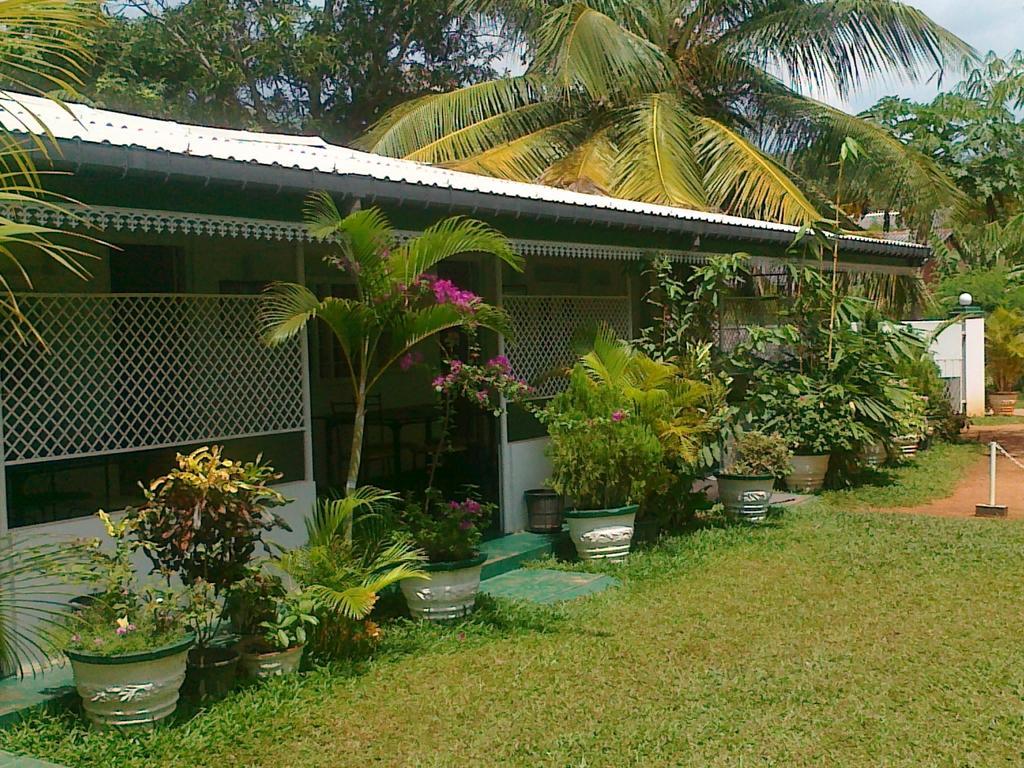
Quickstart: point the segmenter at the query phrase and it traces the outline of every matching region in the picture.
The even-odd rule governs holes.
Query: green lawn
[[[1010,766],[1024,761],[1024,576],[1024,526],[1006,521],[937,519],[843,511],[885,501],[882,488],[872,487],[827,495],[760,528],[712,527],[664,542],[617,569],[624,587],[554,611],[488,604],[473,621],[447,628],[402,625],[393,628],[377,660],[239,693],[202,716],[135,740],[90,732],[71,718],[38,718],[0,736],[0,748],[28,752],[71,766],[274,766],[677,766]],[[925,452],[915,468],[899,471],[887,496],[912,502],[927,499],[929,483],[947,492],[958,469],[977,458],[977,446],[956,446]]]

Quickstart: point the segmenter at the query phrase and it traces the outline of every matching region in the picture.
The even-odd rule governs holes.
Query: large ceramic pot
[[[866,466],[872,469],[876,469],[883,465],[887,458],[887,451],[885,443],[881,441],[876,441],[864,447],[861,453],[861,459]]]
[[[1018,396],[1018,392],[992,392],[987,395],[989,407],[993,412],[994,415],[1007,416],[1013,416]]]
[[[194,639],[189,636],[176,643],[152,650],[116,656],[102,656],[79,650],[69,650],[65,652],[71,662],[76,687],[81,698],[86,716],[96,728],[127,728],[150,727],[172,714],[178,702],[180,689],[185,677],[187,655]]]
[[[304,651],[304,645],[299,645],[283,651],[270,651],[262,650],[258,644],[247,644],[241,648],[239,664],[242,672],[245,676],[255,679],[265,679],[290,674],[298,671]]]
[[[240,654],[233,648],[212,646],[214,647],[196,648],[189,652],[185,693],[192,699],[201,701],[216,700],[226,697],[236,685]]]
[[[910,458],[914,457],[918,451],[920,442],[920,437],[916,435],[897,436],[894,440],[894,444],[901,455]]]
[[[422,568],[430,574],[429,578],[413,578],[401,580],[400,585],[411,614],[414,618],[441,621],[462,617],[472,612],[480,584],[482,567],[487,558],[484,552],[474,557],[463,561],[431,563],[425,564]]]
[[[799,493],[811,493],[821,489],[828,469],[830,454],[816,455],[808,455],[794,454],[791,459],[790,471],[785,479],[788,490]]]
[[[629,553],[635,526],[635,517],[639,505],[630,505],[617,508],[592,510],[568,510],[565,514],[569,527],[570,536],[582,560],[598,560],[621,561],[626,559]]]
[[[561,496],[551,489],[531,489],[524,492],[528,515],[528,529],[533,532],[542,533],[561,532],[563,523],[563,502]]]
[[[774,477],[770,475],[753,475],[717,474],[719,499],[729,516],[738,520],[750,522],[762,522],[766,517],[774,486]]]

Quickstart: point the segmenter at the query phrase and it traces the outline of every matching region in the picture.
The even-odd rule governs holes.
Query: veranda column
[[[307,482],[312,482],[314,478],[312,436],[311,415],[311,394],[309,350],[307,330],[304,325],[300,333],[300,356],[302,372],[303,426],[303,444],[304,478]],[[304,243],[300,240],[296,243],[295,258],[296,281],[301,285],[305,285]]]

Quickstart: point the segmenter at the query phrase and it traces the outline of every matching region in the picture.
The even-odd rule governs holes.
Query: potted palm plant
[[[285,498],[268,485],[281,477],[258,457],[256,461],[244,463],[224,458],[220,446],[200,448],[187,455],[177,455],[176,467],[145,489],[146,502],[131,513],[141,547],[160,574],[178,574],[193,597],[191,614],[197,645],[189,654],[189,690],[202,699],[225,696],[234,684],[239,656],[234,648],[219,642],[225,599],[233,585],[248,575],[249,564],[258,547],[267,548],[262,536],[276,527],[288,527],[271,509],[285,503]]]
[[[272,563],[289,577],[303,596],[311,600],[316,623],[306,626],[305,654],[323,662],[346,657],[369,649],[381,636],[381,630],[371,617],[381,592],[407,579],[424,577],[424,554],[412,544],[390,519],[390,505],[400,500],[395,494],[363,485],[344,498],[327,498],[319,500],[311,516],[306,519],[307,544],[279,554]]]
[[[187,655],[195,640],[186,627],[186,613],[180,593],[170,588],[138,587],[131,555],[138,545],[128,539],[136,523],[130,517],[117,523],[101,511],[100,517],[114,545],[112,554],[101,548],[99,539],[91,543],[91,560],[79,569],[72,569],[67,575],[94,585],[93,597],[82,609],[69,614],[67,619],[65,653],[71,661],[75,682],[86,716],[94,726],[122,728],[149,727],[166,718],[175,710],[185,676]]]
[[[271,284],[262,300],[261,317],[269,344],[280,344],[297,335],[311,318],[320,318],[335,336],[348,365],[354,406],[354,424],[345,492],[350,494],[357,487],[361,458],[367,397],[394,365],[410,354],[413,347],[450,329],[483,327],[507,334],[511,331],[506,314],[482,301],[480,297],[430,273],[442,260],[465,254],[488,254],[521,271],[522,261],[505,237],[483,222],[462,218],[450,218],[428,228],[421,236],[399,243],[393,227],[379,209],[364,209],[343,217],[327,193],[313,193],[307,201],[306,214],[312,236],[332,244],[337,251],[329,260],[356,282],[356,298],[318,298],[306,286],[293,283]]]
[[[593,381],[581,363],[571,372],[567,389],[553,398],[537,416],[547,428],[550,438],[547,454],[552,464],[551,487],[566,498],[570,506],[565,512],[570,534],[581,559],[621,561],[628,556],[633,538],[637,510],[652,484],[664,475],[664,449],[657,434],[645,420],[636,417],[632,402],[617,388]]]
[[[998,308],[990,314],[985,323],[985,340],[986,372],[994,390],[988,393],[989,408],[997,415],[1013,415],[1018,396],[1017,388],[1024,373],[1024,315],[1018,311],[1002,308]]]
[[[777,435],[767,435],[755,431],[743,432],[737,439],[730,454],[724,464],[724,470],[717,473],[719,499],[728,514],[737,519],[752,522],[762,522],[766,517],[775,482],[789,473],[792,456],[785,439]]]

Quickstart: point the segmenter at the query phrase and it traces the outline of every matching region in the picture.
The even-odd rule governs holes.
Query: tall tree
[[[820,171],[832,163],[847,135],[861,143],[879,184],[910,183],[956,195],[956,190],[930,160],[875,125],[806,97],[797,88],[805,85],[846,95],[870,76],[916,77],[923,72],[940,71],[972,54],[967,45],[914,8],[892,0],[697,0],[691,3],[656,0],[474,0],[474,8],[502,20],[518,33],[529,62],[527,72],[413,100],[393,110],[360,141],[375,152],[496,176],[639,199],[799,223],[818,221],[829,204],[793,170],[798,156],[802,167]]]
[[[919,103],[894,97],[882,99],[863,115],[884,127],[902,142],[932,159],[942,167],[964,193],[982,210],[988,222],[1004,220],[1022,211],[1021,203],[1024,198],[1024,123],[1019,115],[1024,103],[1024,53],[1017,51],[1005,60],[990,53],[982,64],[969,70],[964,80],[929,103]],[[878,199],[878,203],[892,205],[894,200]]]
[[[101,42],[99,61],[86,93],[99,104],[165,117],[211,122],[225,126],[316,132],[342,141],[358,134],[390,108],[408,98],[457,87],[494,75],[493,63],[504,47],[469,15],[451,11],[447,0],[418,0],[413,4],[394,0],[224,0],[129,0],[115,7]]]

